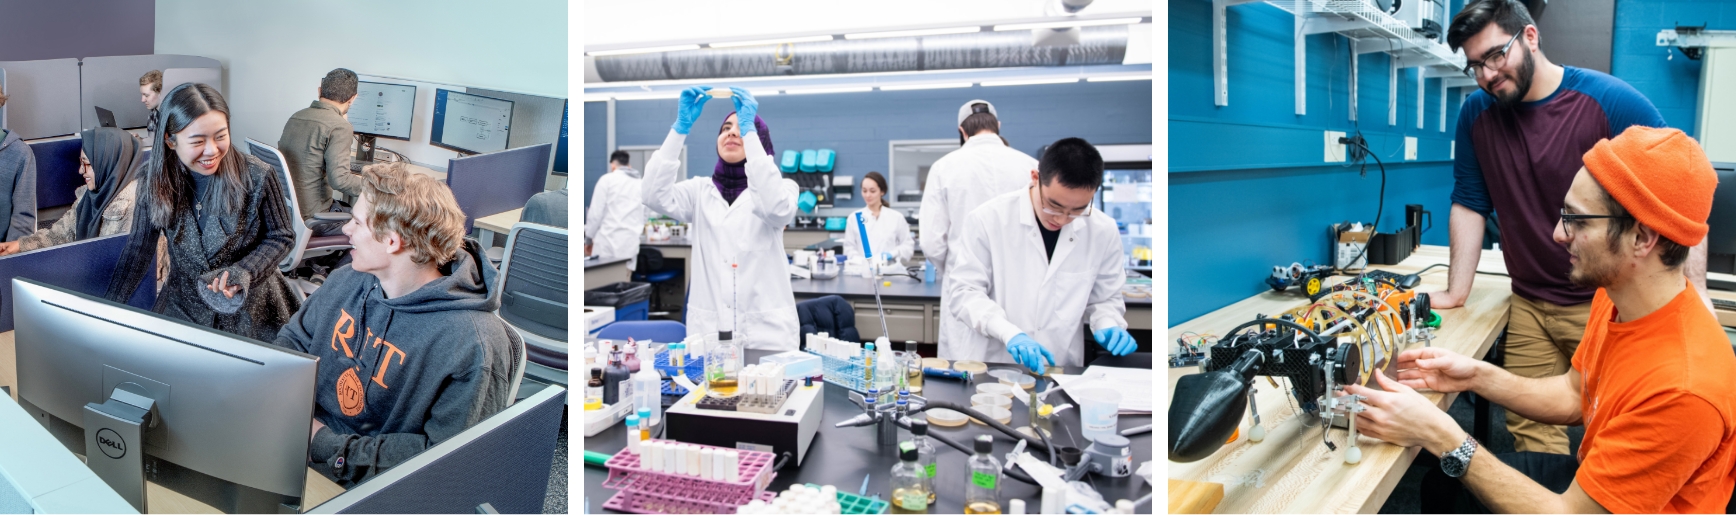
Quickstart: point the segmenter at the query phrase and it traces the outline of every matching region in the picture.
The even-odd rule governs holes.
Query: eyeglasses
[[[1485,59],[1480,62],[1474,61],[1468,61],[1466,67],[1462,70],[1465,75],[1474,79],[1478,76],[1479,69],[1485,69],[1492,72],[1496,71],[1503,65],[1511,47],[1523,33],[1521,30],[1519,33],[1514,35],[1512,39],[1498,51],[1485,55]]]
[[[1576,226],[1581,225],[1583,220],[1598,219],[1633,219],[1633,216],[1623,215],[1606,215],[1584,214],[1571,214],[1567,212],[1566,207],[1560,210],[1560,223],[1566,236],[1570,239],[1573,237],[1573,231]]]
[[[1088,206],[1069,212],[1065,212],[1049,207],[1057,205],[1053,201],[1049,200],[1043,192],[1043,185],[1039,184],[1039,197],[1042,204],[1039,208],[1040,212],[1052,216],[1064,216],[1070,219],[1075,219],[1090,216],[1092,207]]]

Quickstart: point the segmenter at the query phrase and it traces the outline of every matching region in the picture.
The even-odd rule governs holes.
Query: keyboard
[[[1736,301],[1728,300],[1727,299],[1713,298],[1712,301],[1714,308],[1731,311],[1736,311]]]

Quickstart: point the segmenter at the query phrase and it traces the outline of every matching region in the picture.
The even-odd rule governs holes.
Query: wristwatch
[[[1440,458],[1440,463],[1444,473],[1449,476],[1455,478],[1463,477],[1468,470],[1470,462],[1479,444],[1472,436],[1468,436],[1460,447],[1443,454]]]

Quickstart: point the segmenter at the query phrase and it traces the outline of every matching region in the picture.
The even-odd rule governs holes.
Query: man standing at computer
[[[354,246],[351,264],[336,270],[277,334],[276,345],[320,357],[309,458],[313,468],[346,488],[396,465],[507,407],[523,344],[517,333],[495,314],[502,298],[489,292],[499,285],[497,274],[475,241],[463,238],[464,216],[448,187],[429,177],[409,172],[404,163],[369,165],[358,178],[361,183],[352,218],[343,228]]]
[[[278,143],[278,149],[284,156],[297,195],[300,219],[308,224],[312,236],[330,236],[342,233],[344,221],[315,221],[314,216],[319,212],[348,210],[332,198],[331,190],[335,189],[351,197],[357,195],[362,182],[359,176],[351,171],[353,128],[345,116],[357,96],[358,79],[355,73],[347,69],[339,68],[331,71],[322,80],[318,92],[319,98],[308,107],[295,113],[287,122]]]

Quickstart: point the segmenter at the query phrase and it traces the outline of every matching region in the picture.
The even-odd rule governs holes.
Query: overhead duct
[[[794,75],[844,74],[965,69],[1122,64],[1127,48],[1130,28],[1123,26],[1083,27],[1077,45],[1033,46],[1033,31],[998,31],[951,35],[853,40],[839,40],[754,47],[719,48],[593,57],[597,74],[604,82],[677,80]]]

